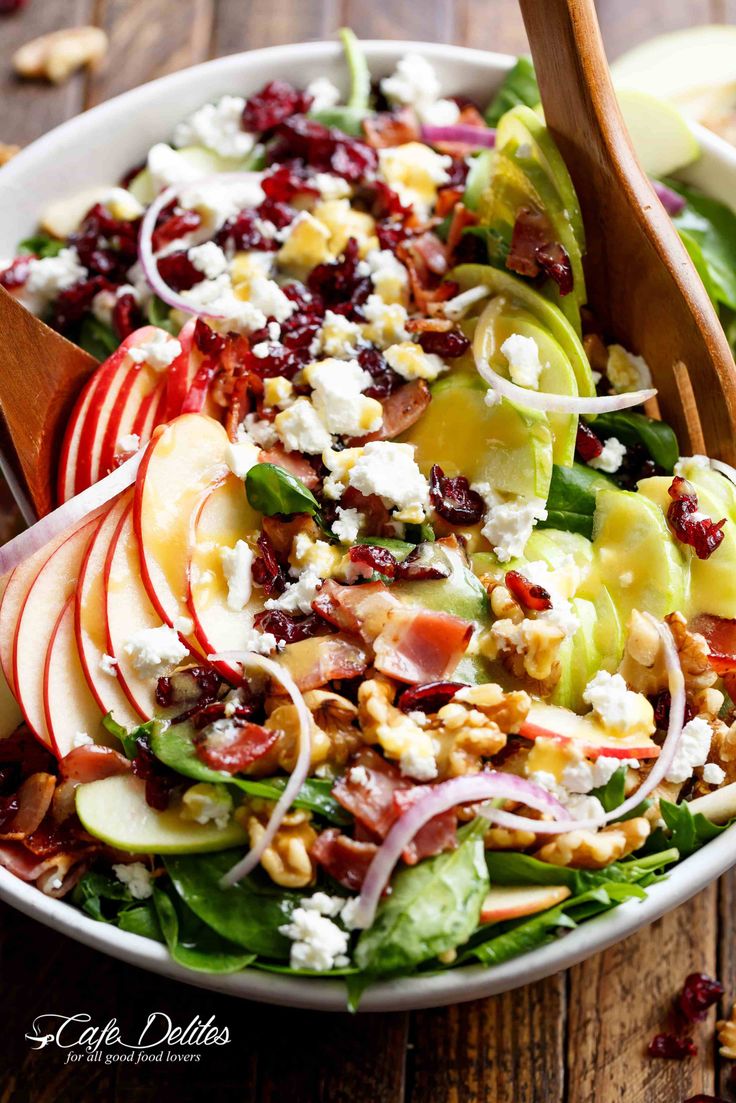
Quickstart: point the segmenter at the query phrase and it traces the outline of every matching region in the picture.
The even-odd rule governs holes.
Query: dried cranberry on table
[[[691,1038],[670,1033],[659,1033],[649,1043],[647,1048],[648,1056],[668,1059],[681,1060],[697,1054],[697,1048]]]
[[[553,604],[550,594],[543,586],[533,583],[521,573],[514,570],[506,571],[505,580],[505,585],[513,597],[523,608],[534,611],[545,611],[551,609]]]
[[[723,527],[726,522],[725,518],[715,522],[709,517],[698,516],[698,499],[694,487],[682,477],[675,476],[668,492],[672,500],[667,512],[667,520],[677,539],[681,542],[693,548],[698,558],[705,560],[718,548],[724,538]]]
[[[286,81],[275,80],[268,83],[257,93],[248,98],[243,109],[242,124],[244,130],[257,133],[272,130],[293,115],[302,115],[308,111],[314,98],[305,92],[298,90]]]
[[[710,1007],[717,1003],[725,991],[722,984],[717,980],[703,973],[693,973],[686,978],[682,991],[677,1000],[677,1011],[689,1022],[700,1021],[704,1019]]]
[[[446,477],[442,469],[438,464],[433,464],[430,473],[430,501],[436,512],[451,524],[455,525],[474,524],[480,521],[484,513],[485,505],[481,495],[470,488],[469,480],[464,476]]]

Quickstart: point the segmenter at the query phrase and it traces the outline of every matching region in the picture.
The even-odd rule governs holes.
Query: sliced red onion
[[[496,139],[496,130],[492,128],[484,128],[463,124],[442,126],[424,125],[421,128],[421,139],[428,144],[445,143],[456,143],[479,148],[494,148]]]
[[[495,319],[496,313],[492,301],[480,316],[474,336],[473,349],[477,370],[483,379],[496,394],[520,405],[548,412],[558,412],[574,414],[596,414],[617,411],[641,404],[656,395],[656,389],[651,388],[603,397],[587,397],[569,396],[536,391],[515,384],[502,376],[490,367],[484,354],[484,337],[490,319]]]
[[[670,216],[675,216],[681,212],[686,205],[686,200],[678,193],[661,182],[653,179],[651,182],[657,196],[665,209]]]
[[[142,449],[104,478],[67,501],[54,511],[14,538],[0,548],[0,575],[7,573],[58,536],[111,500],[134,483],[144,450]]]
[[[426,795],[416,801],[394,824],[371,862],[366,875],[353,921],[356,927],[369,927],[373,921],[380,898],[403,851],[424,825],[434,817],[460,804],[470,804],[495,798],[518,801],[541,812],[564,817],[568,814],[564,806],[544,788],[535,783],[514,775],[493,771],[453,778],[427,788]],[[484,807],[480,813],[491,819],[495,819],[500,810]],[[538,822],[519,817],[526,825]]]
[[[206,318],[226,318],[226,314],[196,307],[193,303],[171,289],[162,278],[158,270],[157,259],[153,249],[152,240],[159,214],[171,202],[177,198],[182,189],[191,184],[192,180],[172,186],[164,190],[149,206],[142,221],[138,247],[140,261],[147,281],[157,296],[169,306],[182,312]],[[198,186],[223,180],[233,182],[258,175],[258,173],[221,173],[195,180]]]
[[[299,719],[299,749],[295,764],[287,784],[272,813],[262,837],[239,862],[228,871],[221,880],[222,888],[230,887],[247,875],[258,865],[264,852],[271,844],[284,818],[307,777],[311,756],[311,736],[312,718],[301,693],[290,674],[275,662],[254,652],[231,651],[208,655],[209,662],[239,663],[244,668],[253,667],[266,673],[283,687],[294,705]]]

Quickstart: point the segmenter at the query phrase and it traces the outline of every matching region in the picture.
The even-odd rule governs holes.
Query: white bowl
[[[32,232],[46,203],[94,184],[113,182],[144,157],[151,144],[167,137],[180,119],[201,104],[224,93],[250,93],[275,76],[285,76],[299,86],[322,74],[344,88],[346,79],[341,50],[336,43],[311,43],[266,49],[223,58],[163,78],[103,104],[62,125],[27,148],[0,172],[0,256],[12,256],[17,241]],[[628,902],[546,946],[495,968],[465,967],[430,976],[377,983],[363,995],[361,1011],[383,1011],[430,1007],[479,998],[518,987],[560,971],[624,938],[690,898],[736,862],[736,826],[675,868],[667,880],[650,888],[646,900]],[[245,998],[297,1007],[333,1011],[346,1008],[346,990],[341,981],[293,977],[248,971],[224,977],[191,972],[173,963],[163,945],[92,920],[64,902],[52,900],[0,868],[0,898],[32,918],[110,955],[177,980]],[[436,66],[445,94],[466,93],[484,105],[514,60],[507,56],[436,44],[373,41],[364,43],[373,75],[382,76],[392,70],[397,60],[409,49],[419,50]],[[736,151],[714,136],[696,127],[704,156],[682,176],[733,206],[736,201]]]

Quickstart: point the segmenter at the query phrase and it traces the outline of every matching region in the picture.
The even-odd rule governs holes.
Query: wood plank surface
[[[166,981],[82,947],[4,907],[0,908],[0,983],[6,1020],[0,1052],[0,1103],[139,1103],[233,1098],[238,1103],[637,1103],[680,1103],[695,1092],[725,1091],[726,1068],[716,1061],[713,1033],[714,1012],[697,1032],[699,1057],[684,1063],[653,1061],[644,1054],[648,1037],[666,1026],[668,1006],[688,971],[720,973],[730,999],[736,996],[736,948],[733,937],[736,877],[728,876],[687,905],[636,936],[568,972],[508,994],[451,1008],[395,1015],[324,1015],[258,1006]],[[497,51],[522,52],[527,44],[515,0],[283,0],[31,0],[24,13],[0,21],[0,141],[26,143],[79,110],[157,76],[210,57],[266,45],[326,37],[346,23],[365,37],[408,38],[454,42]],[[197,1065],[108,1066],[88,1061],[69,1066],[55,1046],[34,1052],[24,1036],[38,1013],[88,1011],[98,1023],[117,1017],[124,1031],[139,1030],[142,1016],[158,1010],[180,1023],[212,1015],[231,1032],[232,1044],[206,1053]],[[38,33],[92,19],[107,29],[112,46],[104,66],[92,76],[81,74],[61,88],[15,82],[8,66],[14,48]],[[608,56],[615,56],[649,35],[711,20],[736,22],[736,0],[597,0]]]

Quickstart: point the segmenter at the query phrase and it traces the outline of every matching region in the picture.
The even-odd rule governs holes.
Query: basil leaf
[[[312,515],[318,514],[320,508],[316,498],[300,480],[277,465],[266,463],[260,463],[253,466],[246,475],[245,484],[247,497],[252,508],[265,515],[305,513]]]
[[[175,336],[179,333],[180,328],[171,318],[171,308],[159,298],[153,294],[149,301],[146,310],[147,318],[150,324],[154,325],[166,331]]]
[[[57,256],[68,244],[64,241],[53,237],[46,233],[40,232],[27,238],[20,242],[18,249],[18,254],[32,254],[42,258]]]
[[[286,892],[250,876],[228,888],[223,888],[220,883],[223,876],[242,857],[242,852],[236,849],[204,855],[166,855],[164,862],[176,892],[199,919],[228,941],[251,952],[279,960],[289,960],[290,941],[279,932],[279,927],[289,922],[293,909],[299,905],[300,894]]]
[[[641,444],[646,448],[653,461],[667,472],[671,473],[679,457],[679,448],[676,435],[673,430],[667,423],[650,418],[641,413],[629,411],[620,411],[598,415],[591,426],[595,432],[604,436],[614,435],[626,445]]]
[[[111,327],[100,321],[91,315],[87,315],[82,321],[77,342],[84,350],[101,362],[105,360],[117,349],[119,342]]]
[[[255,960],[255,954],[243,953],[241,949],[221,938],[178,900],[172,900],[162,888],[155,888],[153,898],[157,918],[172,959],[183,966],[196,971],[224,974],[240,971]]]
[[[496,126],[501,116],[507,111],[520,103],[530,107],[536,107],[540,102],[541,98],[533,64],[529,57],[521,56],[507,74],[493,99],[486,110],[484,117],[488,126]]]
[[[390,894],[379,905],[373,925],[360,935],[353,959],[361,969],[372,975],[406,973],[417,965],[466,942],[477,926],[481,906],[489,886],[488,872],[484,859],[483,835],[487,825],[483,821],[473,823],[459,833],[459,844],[456,850],[442,853],[413,867],[404,869],[393,877]]]
[[[672,219],[679,232],[687,234],[686,245],[695,241],[701,252],[695,259],[706,266],[709,277],[711,293],[718,302],[736,309],[736,214],[726,205],[676,181],[667,180],[667,185],[675,190],[686,199],[686,207]]]
[[[660,812],[670,833],[669,843],[678,849],[682,857],[687,857],[704,844],[719,836],[736,821],[734,818],[726,824],[720,825],[714,823],[702,813],[691,811],[687,802],[676,804],[660,799]]]
[[[553,466],[552,474],[547,502],[547,518],[537,523],[539,528],[554,528],[581,534],[590,539],[592,536],[596,497],[597,491],[603,487],[609,488],[614,485],[605,475],[582,464],[575,463],[570,467]]]

